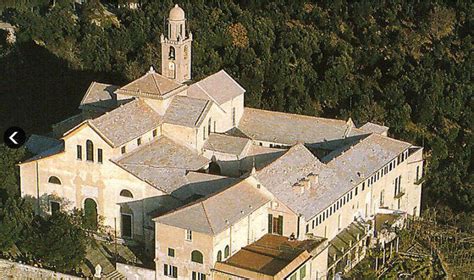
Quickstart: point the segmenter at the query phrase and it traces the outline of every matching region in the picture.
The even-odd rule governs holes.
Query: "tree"
[[[33,210],[31,205],[26,200],[19,198],[14,197],[10,197],[3,206],[0,203],[0,252],[6,252],[13,247],[14,244],[21,240],[21,238],[29,228],[30,225],[33,218]]]
[[[59,212],[53,215],[44,217],[36,216],[32,225],[32,231],[26,239],[25,244],[22,248],[31,255],[33,259],[47,267],[53,268],[58,271],[69,272],[77,269],[85,258],[87,245],[91,241],[83,228],[76,212],[69,214],[63,212]]]

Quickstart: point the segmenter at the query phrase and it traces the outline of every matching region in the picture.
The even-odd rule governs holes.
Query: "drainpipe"
[[[229,245],[229,257],[232,253],[231,254],[232,250],[232,226],[230,226],[229,231],[230,242]]]
[[[36,182],[37,200],[37,213],[39,216],[40,212],[40,199],[39,182],[39,172],[38,161],[35,161],[36,173]]]
[[[297,234],[296,232],[297,239],[299,239],[300,231],[300,221],[301,215],[298,215],[297,222]]]

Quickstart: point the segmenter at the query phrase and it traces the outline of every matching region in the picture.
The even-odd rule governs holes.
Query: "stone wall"
[[[116,262],[116,270],[119,272],[128,279],[155,279],[155,271],[153,270],[148,269],[135,266]]]
[[[13,262],[6,260],[0,259],[0,279],[4,280],[9,279],[62,279],[66,280],[81,279],[85,279],[83,278],[74,276],[56,272],[50,270],[39,268],[32,266]]]

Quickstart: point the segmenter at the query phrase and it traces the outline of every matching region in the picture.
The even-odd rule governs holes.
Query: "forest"
[[[351,1],[337,0],[325,1],[190,0],[177,2],[186,12],[189,30],[194,34],[192,76],[196,81],[223,68],[246,89],[246,106],[324,117],[346,119],[350,117],[359,125],[369,121],[389,126],[391,135],[424,147],[426,161],[424,179],[423,209],[437,207],[439,222],[454,224],[467,231],[473,231],[474,190],[473,147],[474,104],[472,76],[473,62],[473,26],[474,4],[470,1]],[[71,0],[7,0],[0,3],[1,20],[16,25],[17,42],[9,46],[2,37],[0,45],[0,130],[12,125],[22,126],[29,133],[46,133],[51,125],[77,113],[77,106],[91,81],[123,84],[140,76],[152,65],[160,69],[160,38],[168,12],[175,2],[168,0],[143,0],[139,9],[117,8],[116,2],[92,0],[80,5]]]

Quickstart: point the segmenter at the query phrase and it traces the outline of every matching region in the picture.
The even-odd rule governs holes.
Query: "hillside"
[[[472,73],[473,58],[472,33],[474,6],[468,1],[418,1],[412,4],[401,1],[383,1],[377,4],[364,1],[326,1],[315,3],[307,1],[177,1],[189,14],[189,25],[194,35],[193,56],[193,75],[195,81],[223,68],[240,82],[246,90],[247,106],[297,113],[346,119],[350,117],[359,125],[369,120],[389,126],[394,136],[425,147],[427,160],[424,199],[425,206],[437,206],[442,221],[458,224],[464,230],[471,230],[474,209],[473,134],[474,107]],[[159,40],[166,14],[173,1],[145,1],[139,10],[105,8],[95,0],[81,6],[73,6],[71,1],[57,1],[53,7],[46,1],[21,1],[21,5],[0,6],[3,20],[18,26],[17,45],[0,45],[0,129],[13,125],[23,126],[29,133],[47,132],[50,125],[75,114],[80,100],[92,80],[122,84],[141,75],[152,65],[159,70],[161,52]]]

